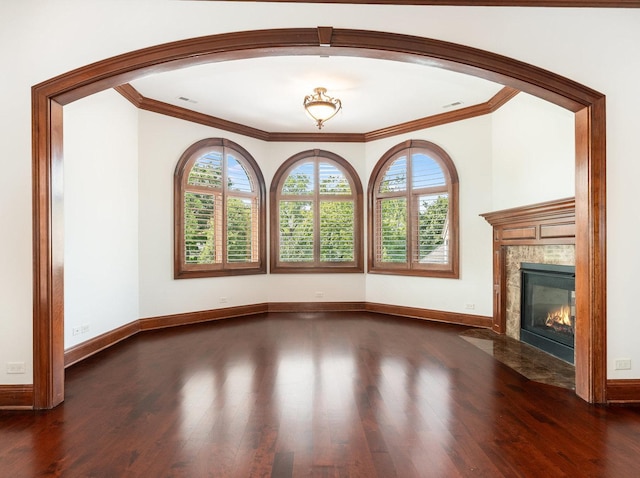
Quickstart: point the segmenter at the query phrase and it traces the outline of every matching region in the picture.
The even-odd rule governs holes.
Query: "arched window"
[[[458,176],[452,160],[443,149],[432,143],[421,140],[411,140],[396,146],[383,155],[372,172],[369,188],[369,272],[395,274],[457,278],[459,274],[458,259]]]
[[[362,231],[362,187],[357,174],[350,164],[339,156],[326,151],[310,150],[298,154],[288,159],[276,172],[271,188],[271,246],[270,250],[271,272],[363,272]]]
[[[202,140],[189,147],[178,161],[174,177],[174,278],[203,277],[244,274],[266,273],[266,215],[264,179],[258,165],[248,152],[236,143],[225,139],[216,138]]]

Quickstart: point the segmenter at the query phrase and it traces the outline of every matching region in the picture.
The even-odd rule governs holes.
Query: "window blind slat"
[[[250,177],[244,167],[235,157],[228,153],[227,160],[227,184],[228,190],[233,191],[245,192],[249,193],[255,191]]]
[[[376,252],[376,260],[380,262],[407,263],[407,207],[406,198],[402,198],[381,199],[377,202],[379,222],[380,226],[379,248]]]
[[[189,264],[212,264],[220,262],[216,258],[217,253],[220,249],[220,241],[216,233],[216,211],[217,201],[215,196],[211,194],[200,194],[185,192],[184,219],[184,236],[185,262]]]
[[[334,165],[320,161],[319,166],[319,186],[320,194],[324,195],[328,194],[335,195],[351,195],[351,187],[344,173]]]
[[[222,188],[222,177],[223,173],[222,168],[222,151],[214,151],[208,153],[197,159],[190,171],[187,181],[189,185],[199,186],[203,186],[211,188]]]
[[[257,213],[257,202],[254,200],[231,197],[227,199],[227,261],[233,263],[251,262],[257,260],[254,256],[255,247],[253,243],[256,237],[253,230],[255,222],[255,216]]]
[[[407,190],[407,160],[406,156],[402,156],[391,163],[391,164],[386,170],[379,186],[378,191],[382,193]]]
[[[427,263],[446,264],[449,259],[448,226],[448,215],[449,203],[447,194],[441,194],[439,195],[424,195],[417,198],[418,203],[416,220],[417,226],[417,243],[414,248],[414,261],[421,263]]]
[[[320,201],[320,260],[332,262],[349,262],[354,260],[354,247],[355,243],[354,230],[354,203],[342,201]]]
[[[299,262],[312,261],[314,254],[313,215],[313,205],[312,201],[280,201],[279,206],[279,229],[280,234],[279,251],[280,261],[285,262]]]
[[[286,195],[291,194],[313,194],[315,190],[315,181],[314,162],[306,162],[299,165],[291,171],[285,181],[280,194]]]

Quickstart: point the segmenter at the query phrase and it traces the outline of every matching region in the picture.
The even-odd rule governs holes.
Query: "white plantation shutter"
[[[379,193],[392,193],[406,190],[407,186],[407,173],[408,175],[407,167],[406,156],[401,156],[401,157],[393,161],[385,171],[384,175],[379,184]]]
[[[255,193],[255,188],[253,181],[246,168],[238,158],[232,152],[227,155],[226,183],[229,191],[236,191],[248,193]]]
[[[354,259],[355,235],[354,224],[354,201],[328,201],[320,200],[320,260],[331,262],[352,262]]]
[[[226,229],[227,235],[227,260],[229,263],[256,262],[258,258],[258,231],[256,225],[258,210],[258,204],[256,198],[232,197],[227,197],[227,225]]]
[[[211,194],[200,194],[187,191],[185,194],[185,209],[184,213],[188,227],[186,227],[184,240],[185,250],[185,261],[189,264],[213,264],[220,261],[220,253],[216,258],[216,251],[220,251],[220,239],[216,233],[216,225],[220,223],[219,214],[216,214],[216,205],[219,212],[219,201],[215,199],[215,195]],[[218,242],[216,245],[216,238]]]
[[[448,194],[444,193],[439,195],[424,195],[417,198],[418,204],[417,209],[417,242],[413,248],[414,254],[413,261],[420,263],[445,264],[449,261],[448,226]]]
[[[395,198],[381,199],[377,201],[376,215],[380,224],[379,241],[377,241],[376,256],[376,260],[380,262],[393,263],[405,263],[407,260],[407,202],[405,197],[400,198]]]
[[[284,262],[304,262],[313,261],[314,242],[313,225],[313,201],[280,201],[280,216],[279,220],[280,228],[280,260]]]
[[[186,264],[211,264],[222,263],[221,230],[215,230],[220,228],[221,220],[223,165],[223,154],[221,149],[211,151],[197,159],[189,171],[184,203],[185,227],[184,236],[185,260]]]
[[[223,155],[222,150],[219,151],[212,151],[197,159],[189,172],[187,184],[190,186],[198,186],[215,189],[222,189],[223,161]]]

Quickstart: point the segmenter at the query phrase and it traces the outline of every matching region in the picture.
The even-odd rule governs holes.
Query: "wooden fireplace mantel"
[[[576,227],[575,222],[575,198],[569,198],[481,214],[493,227],[493,287],[494,291],[493,322],[492,328],[496,333],[504,334],[506,330],[506,271],[505,250],[506,246],[526,245],[575,244]]]

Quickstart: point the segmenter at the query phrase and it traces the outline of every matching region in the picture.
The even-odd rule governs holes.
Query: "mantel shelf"
[[[506,332],[506,280],[505,247],[519,245],[548,245],[575,244],[576,229],[575,218],[575,197],[557,200],[481,214],[493,227],[493,278],[494,300],[493,331],[502,334]]]
[[[533,245],[542,244],[575,244],[575,197],[557,200],[481,214],[494,228],[494,241],[502,245],[513,244]]]

